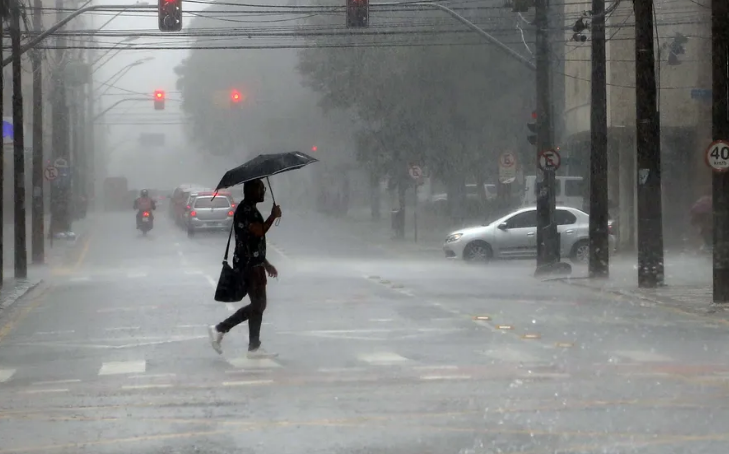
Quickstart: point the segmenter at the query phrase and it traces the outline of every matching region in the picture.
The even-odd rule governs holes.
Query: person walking
[[[275,357],[276,353],[267,353],[261,347],[260,334],[262,319],[267,303],[266,286],[268,277],[278,277],[278,271],[266,258],[266,235],[277,218],[281,217],[281,208],[274,204],[268,218],[264,220],[256,205],[264,201],[267,186],[259,179],[246,182],[244,186],[244,198],[237,208],[234,217],[234,228],[236,241],[233,262],[233,268],[241,272],[240,278],[244,280],[250,300],[250,304],[240,309],[222,322],[208,327],[211,345],[218,354],[222,354],[222,341],[225,334],[241,323],[248,321],[249,335],[248,358]]]

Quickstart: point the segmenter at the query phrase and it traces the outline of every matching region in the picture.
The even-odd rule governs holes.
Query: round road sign
[[[723,140],[716,140],[710,144],[710,146],[706,149],[705,158],[706,163],[716,172],[725,172],[729,170],[729,141]]]
[[[54,180],[58,177],[58,173],[59,173],[57,168],[53,166],[47,166],[44,171],[44,175],[45,177],[48,181],[52,181]]]
[[[556,150],[546,150],[539,153],[538,160],[538,164],[540,169],[553,171],[559,169],[561,162],[561,158],[559,154]]]
[[[410,176],[414,179],[418,179],[422,177],[422,170],[419,166],[415,165],[411,166],[410,165],[409,172]]]
[[[515,155],[509,152],[505,152],[500,156],[499,161],[499,166],[502,168],[509,168],[513,167],[516,163],[516,159]]]

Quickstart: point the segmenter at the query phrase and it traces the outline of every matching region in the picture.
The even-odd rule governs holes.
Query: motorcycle
[[[143,211],[140,219],[138,228],[142,231],[143,235],[146,235],[153,227],[153,218],[150,211]]]

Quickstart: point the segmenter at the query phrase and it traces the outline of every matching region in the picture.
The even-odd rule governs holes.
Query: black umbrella
[[[216,188],[215,191],[244,183],[248,181],[265,178],[267,180],[273,202],[275,205],[275,198],[268,177],[284,172],[301,168],[319,160],[300,152],[286,152],[288,153],[268,154],[262,154],[243,164],[226,172]]]

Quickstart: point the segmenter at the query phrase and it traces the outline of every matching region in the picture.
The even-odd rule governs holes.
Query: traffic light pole
[[[729,140],[729,83],[728,79],[729,51],[729,6],[727,2],[714,0],[712,4],[712,107],[712,136],[714,140]],[[712,186],[713,232],[714,237],[713,258],[713,303],[729,304],[729,172],[713,172]]]
[[[636,91],[637,174],[638,230],[638,283],[640,288],[653,288],[663,285],[664,281],[661,174],[660,121],[657,106],[657,93],[655,67],[653,5],[653,0],[634,0],[635,27]]]
[[[568,264],[560,264],[560,242],[555,221],[555,170],[549,169],[543,170],[537,166],[537,267],[535,275],[552,273],[559,270],[558,263],[563,268],[569,268]],[[549,28],[548,12],[549,8],[549,0],[536,0],[535,4],[536,8],[535,20],[536,32],[536,77],[537,107],[537,153],[552,149],[553,132],[552,127],[549,67],[550,63]]]
[[[13,133],[14,151],[13,155],[14,197],[14,275],[16,279],[27,279],[26,207],[25,202],[26,191],[25,184],[25,158],[24,135],[23,100],[22,87],[22,62],[20,53],[21,43],[21,6],[19,2],[12,2],[10,6],[10,33],[13,64],[12,63],[13,95],[12,103],[13,109]]]
[[[31,248],[32,264],[44,264],[45,250],[45,242],[44,233],[45,227],[44,214],[43,147],[43,83],[41,66],[42,62],[40,51],[33,51],[31,55],[33,86],[33,124],[32,128],[33,140],[32,174],[31,237]],[[33,7],[33,28],[39,34],[42,29],[42,0],[34,0]]]
[[[590,167],[589,236],[589,277],[609,277],[608,207],[608,166],[606,68],[605,27],[605,0],[592,0],[592,18],[591,25],[592,47],[591,108],[591,144]]]

